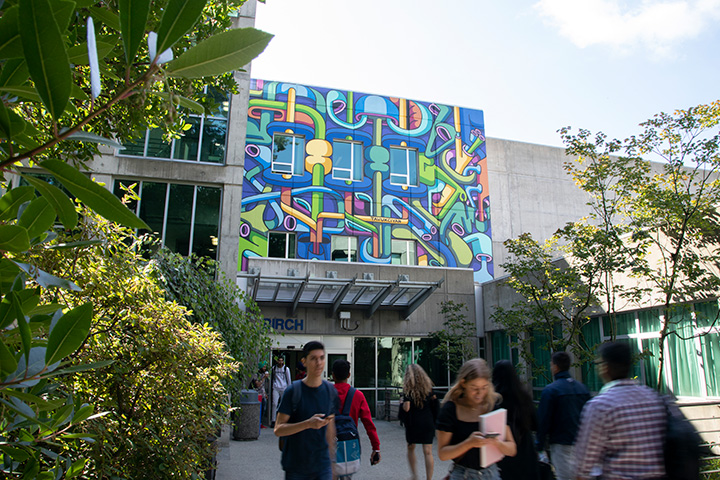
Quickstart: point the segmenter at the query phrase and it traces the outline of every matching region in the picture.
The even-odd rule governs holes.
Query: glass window
[[[185,130],[182,136],[174,141],[174,145],[173,158],[183,160],[196,160],[198,153],[198,147],[201,139],[200,135],[201,123],[200,119],[196,117],[187,118],[187,123],[190,127],[189,129]]]
[[[218,188],[199,186],[197,188],[197,198],[193,226],[193,253],[200,256],[216,258],[217,254],[222,194],[222,190]]]
[[[135,190],[140,192],[140,202],[129,204],[129,208],[134,209],[140,218],[150,226],[151,230],[164,246],[177,253],[187,256],[190,252],[203,256],[215,259],[217,255],[222,190],[219,188],[157,182],[136,182],[125,180],[116,180],[114,187],[115,195],[122,198],[125,193],[122,186],[138,185]]]
[[[211,115],[200,115],[193,113],[187,114],[186,122],[188,127],[179,138],[168,142],[162,139],[163,131],[158,128],[148,129],[145,135],[141,138],[126,144],[124,149],[118,151],[117,155],[204,162],[220,164],[224,162],[227,133],[227,114],[229,106],[229,97],[211,87],[206,91],[214,106]]]
[[[616,336],[632,334],[636,333],[635,312],[631,312],[627,313],[617,313],[613,316],[606,316],[602,317],[603,323],[603,334],[609,337],[614,330]]]
[[[167,188],[168,184],[156,182],[142,182],[140,207],[139,216],[147,225],[151,227],[151,231],[159,238],[162,239],[164,231],[166,206],[167,200]]]
[[[275,173],[291,175],[302,175],[304,166],[305,138],[300,136],[283,134],[274,134],[273,139],[273,149],[272,172]]]
[[[171,250],[184,255],[188,255],[190,251],[190,238],[195,188],[191,185],[170,184],[169,199],[167,212],[166,227],[164,244]]]
[[[158,158],[171,158],[172,143],[167,142],[162,138],[163,132],[159,129],[150,129],[147,134],[146,152],[142,156]],[[124,154],[122,150],[119,153]]]
[[[490,331],[492,348],[492,362],[495,363],[500,360],[510,360],[510,349],[508,336],[505,331],[500,330],[491,332]]]
[[[357,253],[357,247],[358,241],[357,237],[333,235],[331,238],[331,258],[333,261],[358,262]]]
[[[364,387],[370,387],[372,388],[376,386],[375,369],[376,365],[375,344],[375,337],[356,337],[354,340],[354,364],[351,372],[354,377],[354,386],[359,388]]]
[[[295,258],[295,248],[296,244],[295,237],[295,233],[285,232],[270,232],[268,238],[268,257],[277,258],[286,258],[291,259]]]
[[[707,302],[697,303],[694,305],[697,325],[700,327],[720,326],[720,322],[718,322],[718,316],[720,313],[718,307],[718,300],[714,300]]]
[[[333,143],[333,178],[343,180],[354,181],[358,181],[362,180],[362,143],[356,142],[335,140]]]
[[[720,365],[720,335],[713,333],[701,337],[702,356],[707,392],[707,396],[720,396],[720,382],[716,370],[717,366]]]
[[[415,242],[411,240],[392,240],[391,263],[395,265],[415,265],[417,264],[415,252],[416,252],[415,246]]]
[[[601,334],[599,326],[599,318],[595,318],[581,327],[583,346],[588,352],[588,361],[582,364],[581,370],[583,383],[593,392],[599,391],[603,384],[601,379],[598,374],[593,361],[597,353],[597,349],[602,342]]]
[[[664,368],[669,371],[672,381],[674,394],[684,396],[704,396],[706,392],[701,392],[701,388],[699,374],[699,366],[701,358],[696,348],[695,341],[693,337],[694,329],[691,324],[675,325],[674,329],[677,335],[669,335],[667,338],[667,347],[669,354]]]
[[[640,328],[640,332],[645,333],[650,333],[660,331],[661,327],[661,323],[660,319],[659,310],[647,310],[638,312],[638,317]]]
[[[411,363],[411,354],[412,342],[411,338],[389,337],[378,337],[378,387],[395,387],[402,388],[404,375],[407,365]]]
[[[413,353],[414,357],[414,362],[420,365],[426,372],[436,386],[441,387],[445,387],[449,385],[449,379],[447,362],[434,356],[431,351],[438,345],[437,339],[429,338],[419,338],[415,340]]]
[[[418,159],[417,150],[404,147],[390,147],[390,180],[391,184],[406,186],[417,186],[417,181]]]

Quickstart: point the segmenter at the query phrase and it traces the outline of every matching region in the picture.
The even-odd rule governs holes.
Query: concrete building
[[[121,195],[120,184],[137,183],[141,200],[134,208],[171,250],[210,256],[259,303],[265,319],[277,331],[275,354],[283,353],[293,371],[302,345],[311,338],[325,342],[330,360],[347,357],[354,365],[353,384],[364,392],[372,407],[384,405],[386,392],[401,386],[405,366],[413,361],[422,365],[440,388],[451,385],[446,365],[429,354],[434,345],[429,333],[442,328],[441,304],[447,300],[465,304],[467,317],[475,321],[478,352],[492,361],[513,357],[506,334],[488,319],[494,308],[510,298],[500,266],[508,257],[503,242],[528,231],[537,239],[548,239],[557,228],[588,214],[587,199],[563,170],[564,149],[485,137],[483,111],[436,103],[283,82],[252,80],[248,72],[237,72],[239,92],[211,116],[192,116],[193,127],[180,139],[166,144],[154,130],[137,143],[99,157],[93,165],[94,177]],[[720,353],[717,328],[694,323],[694,330],[711,329],[707,336],[671,346],[670,360],[693,354],[691,380],[686,381],[676,368],[668,368],[668,382],[691,397],[720,396],[720,390],[713,367]],[[650,308],[626,312],[621,335],[641,348],[656,349],[657,317]],[[248,1],[241,10],[236,26],[253,26],[256,2]],[[718,310],[716,299],[692,307],[709,315]],[[606,338],[600,313],[592,325],[598,341]],[[640,366],[640,378],[652,374],[647,365]]]

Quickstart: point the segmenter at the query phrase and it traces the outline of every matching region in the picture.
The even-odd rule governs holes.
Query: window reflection
[[[216,259],[217,255],[222,189],[212,187],[162,183],[164,182],[139,182],[128,180],[116,180],[114,187],[114,194],[121,198],[126,194],[122,186],[137,184],[136,191],[140,191],[139,212],[137,205],[131,203],[130,208],[135,210],[139,217],[149,225],[154,235],[160,240],[162,245],[177,253],[187,255],[192,252],[198,255]]]

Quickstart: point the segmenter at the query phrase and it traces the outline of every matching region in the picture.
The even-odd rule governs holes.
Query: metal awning
[[[363,310],[366,318],[370,318],[378,310],[397,310],[406,320],[444,281],[444,277],[436,282],[411,282],[402,274],[396,281],[384,280],[360,280],[355,277],[348,279],[284,276],[264,276],[259,273],[238,272],[238,277],[249,279],[247,293],[261,306],[287,306],[290,317],[294,317],[298,308],[324,308],[328,310],[328,316],[337,317],[339,310]]]

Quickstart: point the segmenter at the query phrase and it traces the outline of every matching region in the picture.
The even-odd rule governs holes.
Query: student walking
[[[498,462],[502,480],[537,480],[539,475],[538,455],[535,448],[532,432],[537,429],[537,420],[533,400],[530,394],[523,386],[512,363],[508,360],[500,360],[495,365],[492,372],[492,382],[496,392],[503,398],[498,407],[507,409],[507,423],[510,427],[517,446],[517,454],[513,456],[507,456]]]
[[[289,368],[285,364],[285,360],[282,355],[277,358],[277,363],[272,370],[272,409],[271,426],[274,427],[276,419],[277,410],[280,399],[291,382],[291,376]]]
[[[433,383],[423,369],[418,364],[410,364],[406,369],[403,386],[404,393],[399,413],[399,417],[405,428],[405,434],[407,445],[407,456],[412,480],[418,480],[416,463],[415,448],[416,443],[422,445],[427,480],[432,480],[434,465],[434,459],[432,453],[432,445],[435,434],[435,421],[438,411],[438,404],[436,396],[432,392]]]
[[[354,393],[352,397],[352,402],[350,406],[349,415],[357,427],[359,419],[362,421],[371,444],[372,448],[372,452],[370,458],[371,466],[379,463],[381,458],[380,451],[380,443],[376,427],[372,419],[372,415],[366,399],[361,391],[354,389]],[[344,405],[351,387],[348,382],[350,374],[350,363],[344,359],[337,359],[332,366],[332,374],[335,387],[338,393],[340,406]],[[347,480],[351,478],[351,474],[338,477],[338,480]]]
[[[551,358],[550,369],[555,380],[543,389],[538,410],[538,425],[536,445],[537,452],[545,449],[546,437],[549,444],[550,460],[555,469],[558,480],[575,480],[575,469],[573,448],[580,423],[580,418],[583,407],[590,398],[590,393],[586,386],[570,376],[569,370],[571,363],[570,357],[565,351],[554,352]]]
[[[304,345],[301,359],[308,372],[304,379],[293,382],[286,390],[280,402],[274,432],[277,437],[286,437],[282,453],[282,464],[286,480],[331,480],[333,476],[331,459],[335,460],[335,431],[334,418],[339,406],[338,395],[333,385],[322,379],[326,361],[324,345],[316,341],[311,341]],[[300,388],[300,394],[293,393]]]
[[[505,440],[501,440],[497,437],[485,437],[478,429],[478,417],[495,409],[499,398],[492,385],[490,369],[485,360],[477,358],[467,361],[459,370],[457,380],[446,395],[437,420],[438,454],[441,461],[453,460],[449,480],[500,480],[499,468],[496,463],[484,468],[480,464],[480,448],[487,445],[493,445],[505,456],[515,456],[517,448],[509,425],[505,427]]]

